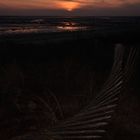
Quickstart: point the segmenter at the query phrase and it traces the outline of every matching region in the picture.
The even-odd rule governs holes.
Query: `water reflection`
[[[42,33],[57,32],[70,32],[82,30],[87,30],[88,28],[87,26],[83,26],[78,23],[74,22],[60,22],[62,23],[58,23],[55,25],[49,25],[45,23],[46,24],[33,24],[35,23],[29,24],[14,24],[10,25],[9,23],[9,25],[7,24],[6,26],[0,27],[0,35],[3,34],[17,34],[32,33]]]
[[[85,30],[88,28],[85,26],[78,25],[77,23],[73,22],[63,22],[62,25],[57,26],[57,29],[64,31],[70,31],[73,32],[71,31]]]
[[[11,29],[6,31],[5,32],[5,33],[9,34],[18,33],[16,34],[21,33],[32,33],[40,31],[37,29]]]
[[[0,28],[0,34],[13,34],[26,33],[38,32],[39,30],[39,29],[34,27],[30,27],[26,26],[28,27],[23,26],[19,27],[21,26],[14,26],[12,27],[5,27],[4,29],[4,26],[1,30]]]
[[[0,35],[3,34],[22,34],[35,33],[39,33],[52,32],[52,29],[46,26],[44,26],[37,24],[28,24],[24,25],[20,24],[22,25],[13,25],[15,26],[8,25],[4,27],[0,27]]]
[[[62,22],[63,26],[78,26],[78,24],[74,22]]]

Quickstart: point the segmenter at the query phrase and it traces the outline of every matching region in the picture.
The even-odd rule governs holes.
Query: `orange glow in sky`
[[[60,2],[59,1],[58,6],[61,10],[61,8],[67,10],[68,11],[72,11],[78,8],[80,8],[80,4],[77,2],[67,1],[65,2]]]
[[[53,9],[60,10],[64,10],[71,11],[77,9],[87,9],[89,8],[94,9],[96,7],[114,7],[121,6],[126,4],[131,5],[131,4],[135,4],[139,3],[140,5],[140,0],[0,0],[0,8],[5,8],[22,9],[50,9],[55,10]]]
[[[20,8],[23,9],[53,9],[53,10],[55,9],[71,11],[81,7],[82,3],[81,5],[81,1],[63,0],[27,0],[29,1],[25,0],[23,1],[15,0],[0,0],[0,7],[3,7],[1,6],[9,8],[20,9]]]

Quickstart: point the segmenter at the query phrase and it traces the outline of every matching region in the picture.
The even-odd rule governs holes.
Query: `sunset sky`
[[[140,15],[140,0],[0,0],[0,15],[57,15],[61,16],[70,15],[78,15],[82,16],[89,15],[114,15]]]

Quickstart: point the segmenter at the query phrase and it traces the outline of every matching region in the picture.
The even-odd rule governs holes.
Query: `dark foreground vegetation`
[[[108,76],[113,63],[114,51],[115,45],[119,43],[126,47],[139,47],[140,43],[139,38],[140,34],[140,30],[137,28],[129,30],[111,31],[97,31],[65,33],[39,34],[33,34],[0,36],[0,140],[9,140],[14,137],[34,132],[37,130],[47,129],[59,121],[72,116],[89,103],[89,102],[101,88]],[[135,73],[128,87],[128,92],[122,95],[119,105],[108,129],[108,133],[106,134],[104,139],[111,140],[118,140],[122,139],[133,140],[138,140],[140,137],[140,114],[139,110],[140,106],[140,94],[139,83],[140,79],[139,70],[139,58],[137,61],[137,66],[135,69]]]

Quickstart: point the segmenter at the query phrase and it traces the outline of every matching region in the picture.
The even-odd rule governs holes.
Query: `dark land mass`
[[[0,140],[9,140],[15,136],[26,135],[27,133],[31,133],[37,130],[47,129],[56,122],[65,118],[71,117],[86,105],[96,94],[101,88],[108,76],[112,66],[114,53],[114,46],[119,43],[127,47],[140,47],[140,27],[134,27],[134,28],[114,30],[109,30],[105,29],[92,31],[64,33],[34,34],[10,35],[4,35],[0,36],[0,112]],[[135,69],[135,73],[128,87],[128,92],[123,94],[120,100],[120,102],[115,114],[108,128],[108,133],[106,134],[104,139],[109,140],[138,140],[140,137],[140,91],[139,87],[140,79],[139,69],[140,71],[139,57],[137,61],[137,66]],[[40,100],[44,99],[50,106],[53,110],[52,112],[47,108],[43,108],[41,103],[36,100],[38,98]],[[61,109],[57,106],[59,106],[54,100],[54,95],[60,103]],[[55,114],[55,117],[53,113],[54,110]]]

